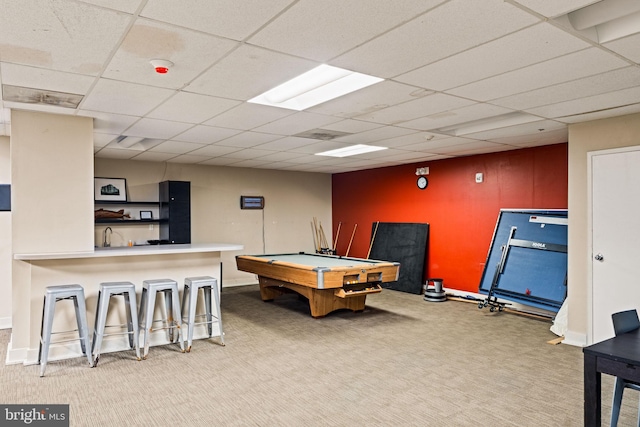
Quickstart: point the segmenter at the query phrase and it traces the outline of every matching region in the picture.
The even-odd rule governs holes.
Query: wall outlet
[[[483,173],[476,173],[475,178],[475,182],[478,183],[482,183],[483,181]]]

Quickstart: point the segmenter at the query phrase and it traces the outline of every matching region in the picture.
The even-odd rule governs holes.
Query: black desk
[[[583,348],[584,360],[584,426],[601,426],[601,373],[617,376],[630,381],[640,382],[640,329]]]

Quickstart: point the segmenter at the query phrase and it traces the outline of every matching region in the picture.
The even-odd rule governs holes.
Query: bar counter
[[[13,270],[12,336],[8,347],[6,364],[22,363],[26,365],[37,363],[43,300],[46,286],[68,284],[79,284],[84,287],[89,327],[93,328],[99,284],[103,282],[126,281],[134,283],[139,298],[144,280],[166,278],[177,281],[181,291],[186,277],[209,276],[216,278],[222,287],[222,252],[232,262],[235,251],[243,251],[243,245],[224,243],[202,243],[198,244],[151,245],[123,247],[96,248],[92,251],[48,253],[14,253]],[[74,330],[75,318],[72,305],[63,301],[57,304],[53,330]],[[78,357],[82,355],[78,341],[51,346],[50,360]],[[113,307],[109,315],[108,324],[123,324],[125,316],[122,302],[115,299],[110,303]],[[102,353],[128,349],[127,337],[123,335],[104,342]],[[151,335],[151,345],[159,345],[168,343],[163,330]],[[194,338],[202,334],[196,328]],[[198,312],[204,307],[200,303]]]

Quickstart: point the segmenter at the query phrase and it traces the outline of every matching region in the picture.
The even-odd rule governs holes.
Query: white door
[[[591,224],[592,242],[591,260],[592,272],[591,325],[590,344],[615,336],[610,315],[615,312],[630,309],[640,309],[640,146],[627,149],[611,150],[590,153],[591,175]]]

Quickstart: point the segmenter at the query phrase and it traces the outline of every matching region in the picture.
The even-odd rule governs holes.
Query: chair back
[[[640,328],[640,321],[638,317],[637,309],[632,309],[612,314],[612,319],[614,328],[615,336],[620,335]]]

